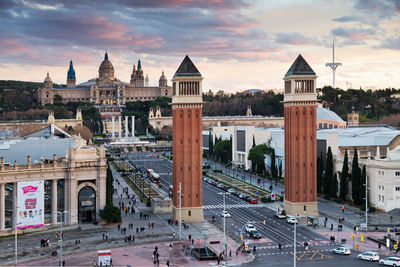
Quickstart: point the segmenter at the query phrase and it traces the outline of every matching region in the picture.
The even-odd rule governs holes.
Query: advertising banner
[[[44,226],[44,180],[39,181],[18,182],[17,189],[17,228],[19,229],[24,228]]]

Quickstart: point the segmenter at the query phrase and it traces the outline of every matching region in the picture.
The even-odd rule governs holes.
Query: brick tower
[[[300,54],[286,74],[284,78],[284,115],[285,157],[285,195],[284,206],[286,213],[291,215],[312,216],[318,216],[316,167],[317,157],[316,147],[317,143],[316,136],[316,104],[317,100],[316,87],[316,74]]]
[[[202,202],[202,102],[202,76],[196,67],[187,55],[172,78],[173,85],[172,112],[173,126],[172,134],[173,136],[173,218],[179,220],[181,206],[181,219],[187,222],[204,222]],[[181,187],[181,204],[179,200],[179,191]]]

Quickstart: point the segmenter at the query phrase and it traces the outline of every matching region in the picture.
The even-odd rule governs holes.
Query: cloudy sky
[[[332,39],[335,38],[336,61],[344,64],[337,71],[337,85],[343,88],[391,87],[400,88],[400,0],[180,0],[116,0],[112,1],[88,0],[0,0],[0,79],[12,80],[43,81],[48,70],[54,82],[65,83],[69,60],[73,59],[78,83],[97,76],[99,66],[107,49],[118,79],[129,82],[133,64],[140,58],[144,72],[149,75],[151,85],[156,85],[163,69],[170,80],[185,54],[189,55],[204,77],[203,90],[223,90],[231,92],[252,88],[271,89],[283,87],[282,77],[300,52],[318,75],[318,87],[332,84],[332,71],[324,65],[332,60]]]

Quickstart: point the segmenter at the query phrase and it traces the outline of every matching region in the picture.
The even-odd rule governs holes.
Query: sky
[[[332,70],[324,65],[332,60],[332,41],[335,40],[335,61],[343,64],[336,71],[336,86],[343,88],[400,88],[400,0],[177,0],[113,0],[108,1],[92,0],[0,0],[0,79],[42,82],[48,71],[53,82],[65,84],[69,61],[73,60],[78,84],[98,76],[98,69],[107,50],[118,79],[129,82],[133,66],[140,58],[144,74],[148,74],[151,85],[157,85],[162,69],[170,82],[183,57],[188,54],[203,76],[203,90],[234,92],[253,88],[266,89],[283,89],[283,76],[300,53],[318,75],[317,86],[332,85]]]

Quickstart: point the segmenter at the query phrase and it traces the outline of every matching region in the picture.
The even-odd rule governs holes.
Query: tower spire
[[[335,59],[334,44],[334,40],[333,38],[332,49],[332,62],[330,63],[326,63],[326,66],[331,68],[333,72],[333,78],[332,87],[334,90],[335,86],[335,72],[337,67],[342,65],[342,63],[335,63]]]

